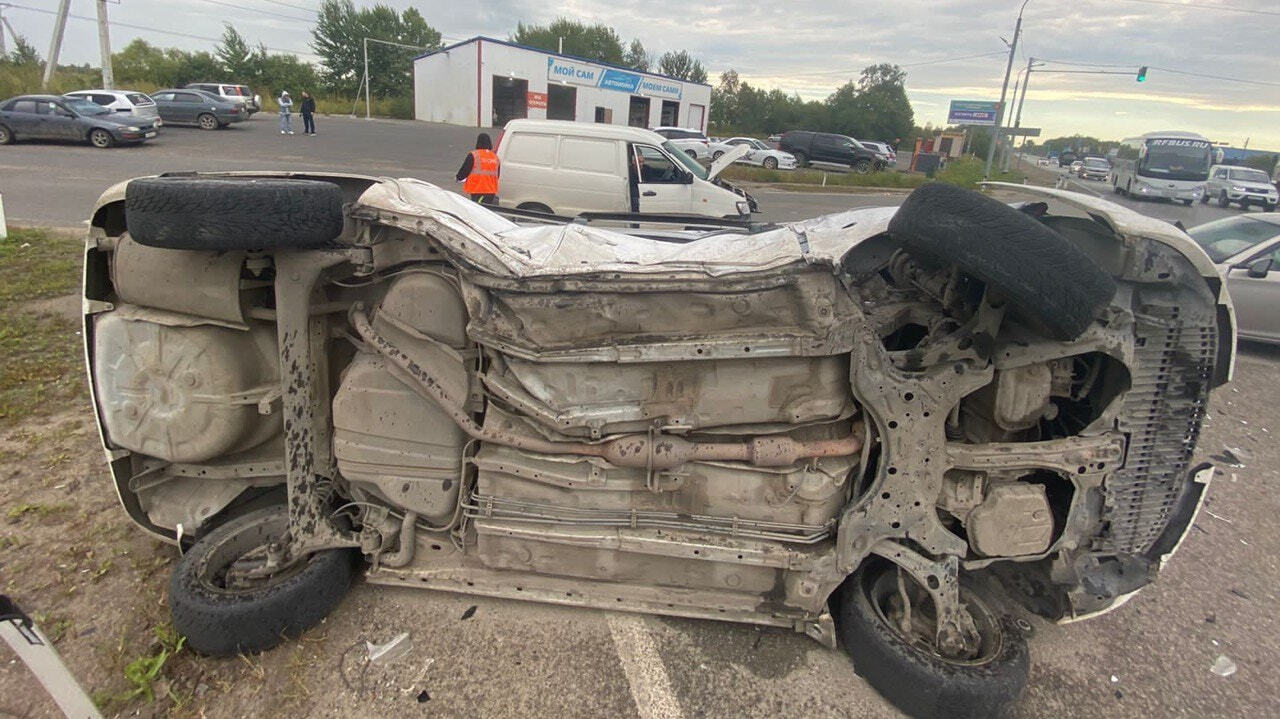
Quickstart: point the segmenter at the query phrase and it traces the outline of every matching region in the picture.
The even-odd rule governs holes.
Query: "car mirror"
[[[1247,271],[1247,276],[1251,278],[1266,278],[1271,269],[1274,261],[1269,257],[1265,257],[1254,260],[1246,265]]]
[[[694,180],[694,173],[686,171],[682,173],[680,179],[683,184],[692,184]]]

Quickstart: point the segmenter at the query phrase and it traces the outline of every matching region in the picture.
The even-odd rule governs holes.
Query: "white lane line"
[[[646,625],[643,617],[623,614],[611,614],[608,618],[609,629],[618,655],[629,685],[634,703],[641,719],[683,719],[684,715],[673,690],[653,637]]]

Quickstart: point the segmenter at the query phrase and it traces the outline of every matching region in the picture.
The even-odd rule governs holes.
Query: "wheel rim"
[[[713,156],[713,160],[718,160],[724,154],[721,152],[715,152]]]
[[[95,147],[104,148],[110,146],[110,136],[106,131],[100,130],[94,130],[90,135],[90,141]]]
[[[775,169],[777,166],[777,161],[772,158],[766,158],[763,162],[764,167],[767,169]]]
[[[264,569],[276,549],[287,543],[288,517],[285,512],[264,512],[241,524],[234,533],[221,535],[205,554],[195,568],[196,578],[204,589],[217,593],[232,595],[266,587],[284,580],[302,571],[307,565],[308,561],[297,561],[264,575]]]
[[[9,134],[8,130],[4,128],[0,128],[0,144],[7,144],[9,140]]]
[[[215,128],[217,124],[216,118],[209,115],[202,115],[200,119],[200,125],[202,129],[210,130]]]
[[[908,577],[904,580],[912,609],[911,634],[904,633],[901,623],[902,603],[898,583],[898,569],[896,565],[887,565],[864,581],[863,588],[878,619],[900,639],[918,650],[950,664],[966,666],[978,666],[989,663],[1002,653],[1004,645],[1004,634],[995,615],[980,598],[964,587],[960,587],[960,601],[972,618],[981,641],[975,656],[967,658],[957,658],[943,653],[936,647],[936,619],[929,594],[922,586]]]

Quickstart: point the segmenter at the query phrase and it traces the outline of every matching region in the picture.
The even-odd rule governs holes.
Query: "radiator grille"
[[[1182,322],[1177,306],[1144,306],[1138,318],[1136,361],[1131,387],[1125,400],[1120,428],[1130,436],[1125,464],[1116,474],[1109,488],[1113,499],[1108,548],[1120,553],[1141,554],[1155,542],[1168,522],[1198,437],[1206,406],[1216,348],[1215,327]]]

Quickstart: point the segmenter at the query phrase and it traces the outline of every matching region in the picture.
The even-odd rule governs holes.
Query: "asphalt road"
[[[437,716],[497,716],[740,717],[788,715],[874,717],[895,715],[854,673],[845,657],[799,635],[714,622],[638,617],[412,590],[381,588],[359,583],[327,623],[329,637],[307,679],[315,686],[341,687],[342,647],[354,641],[384,641],[402,631],[414,631],[415,661],[433,660],[430,711]],[[1088,622],[1058,627],[1032,618],[1032,677],[1021,712],[1026,717],[1097,716],[1280,716],[1280,685],[1274,667],[1280,644],[1275,615],[1280,602],[1280,446],[1275,440],[1280,384],[1275,381],[1280,349],[1245,344],[1234,384],[1216,391],[1198,454],[1202,457],[1233,447],[1244,466],[1225,467],[1211,488],[1202,516],[1158,582],[1116,612]],[[279,136],[271,116],[217,133],[170,127],[152,145],[103,151],[81,146],[21,144],[0,149],[0,188],[11,222],[71,226],[83,219],[100,191],[115,181],[166,170],[288,169],[325,170],[416,177],[453,187],[452,174],[474,139],[474,130],[403,122],[320,118],[318,137]],[[765,219],[789,220],[858,205],[897,204],[903,194],[817,195],[760,190]],[[328,692],[314,715],[421,714],[422,707],[392,690],[387,694]],[[1144,202],[1130,205],[1152,216],[1192,224],[1239,211]],[[1238,671],[1227,678],[1209,670],[1220,654],[1234,660]],[[231,702],[208,716],[236,716],[246,707]],[[421,678],[416,664],[405,671]]]

